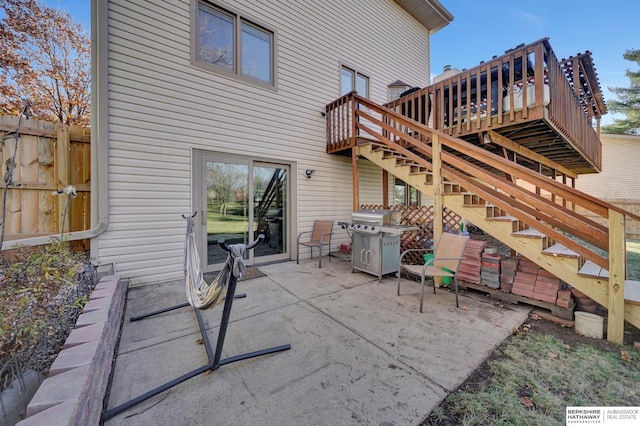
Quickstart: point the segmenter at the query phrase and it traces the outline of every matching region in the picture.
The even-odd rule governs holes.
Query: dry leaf
[[[199,339],[198,340],[197,338],[196,343],[200,345],[204,344],[204,340],[201,338]]]
[[[530,318],[534,320],[538,320],[542,318],[538,315],[534,313],[533,312],[530,316]]]
[[[553,352],[549,351],[551,352],[548,352],[548,357],[551,358],[557,358],[560,356],[557,353]]]
[[[523,404],[524,405],[529,408],[533,408],[535,406],[534,404],[529,397],[524,396],[520,398],[520,399]]]
[[[627,351],[621,350],[621,356],[622,360],[627,361],[625,362],[630,362],[631,360],[631,359]]]

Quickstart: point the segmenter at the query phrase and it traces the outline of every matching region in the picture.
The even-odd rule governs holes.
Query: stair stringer
[[[607,279],[603,278],[587,277],[578,275],[579,265],[579,260],[575,258],[547,255],[542,252],[545,248],[542,239],[530,238],[512,235],[512,223],[503,221],[487,220],[485,209],[474,208],[464,204],[464,193],[458,194],[448,194],[443,197],[443,206],[453,211],[457,214],[480,228],[485,232],[495,238],[581,292],[585,294],[601,305],[607,307],[609,303],[608,287],[609,283]],[[382,151],[372,151],[371,145],[364,145],[357,148],[358,154],[414,187],[432,199],[435,195],[435,188],[431,183],[427,184],[424,174],[411,173],[410,165],[398,165],[396,158],[385,158]],[[625,302],[624,319],[640,329],[640,305],[632,303]]]
[[[410,184],[424,194],[432,198],[435,196],[435,189],[432,184],[426,182],[426,174],[417,174],[411,171],[411,167],[405,164],[397,165],[397,158],[391,157],[385,158],[384,151],[372,151],[372,144],[368,144],[356,147],[357,154],[367,159],[382,169],[387,170],[395,176]]]
[[[508,246],[539,266],[548,271],[578,290],[584,293],[601,305],[608,306],[608,279],[578,276],[579,264],[578,258],[574,258],[559,256],[548,256],[541,251],[545,248],[542,239],[517,236],[512,234],[512,223],[491,220],[487,220],[485,213],[482,209],[471,209],[464,205],[462,196],[447,195],[444,199],[443,205],[480,228],[485,232]]]

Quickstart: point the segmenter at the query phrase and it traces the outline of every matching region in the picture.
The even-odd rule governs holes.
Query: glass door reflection
[[[255,239],[260,233],[265,235],[265,241],[254,249],[254,257],[262,257],[283,254],[287,252],[287,196],[288,190],[287,185],[288,177],[287,168],[277,165],[256,163],[253,168],[253,215],[255,226]]]
[[[226,259],[226,253],[217,244],[218,239],[224,239],[228,244],[249,243],[249,165],[216,161],[206,161],[206,266],[223,264]]]

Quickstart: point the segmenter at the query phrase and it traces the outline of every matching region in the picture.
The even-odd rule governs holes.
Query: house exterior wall
[[[602,172],[595,174],[580,175],[576,181],[576,188],[591,195],[604,200],[634,199],[640,202],[640,170],[637,166],[637,161],[640,156],[640,135],[601,134],[602,150]]]
[[[637,160],[640,156],[640,136],[636,135],[606,134],[601,134],[602,150],[602,171],[596,174],[580,175],[576,181],[576,189],[608,202],[640,216],[640,170],[637,166]],[[626,219],[626,232],[628,238],[640,239],[640,222],[630,219]]]
[[[309,229],[316,218],[350,219],[352,206],[351,160],[325,153],[325,122],[321,114],[326,104],[340,96],[340,65],[344,64],[369,76],[371,100],[382,103],[386,101],[388,84],[399,79],[412,85],[423,86],[429,83],[429,32],[392,0],[357,2],[320,1],[295,3],[264,0],[216,1],[216,5],[239,12],[276,31],[277,90],[271,90],[192,66],[190,59],[190,12],[192,4],[189,0],[108,0],[108,52],[97,52],[108,57],[108,94],[108,125],[109,227],[97,240],[98,263],[114,263],[117,272],[134,284],[182,278],[185,223],[179,215],[193,211],[192,188],[193,150],[207,150],[291,163],[295,204],[289,249],[295,257],[295,235]],[[361,170],[361,202],[381,203],[381,172],[363,163]],[[348,235],[336,227],[336,244],[348,241]],[[312,179],[307,179],[303,173],[306,168],[316,169]]]

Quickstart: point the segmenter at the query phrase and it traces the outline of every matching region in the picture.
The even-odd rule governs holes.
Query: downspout
[[[65,233],[65,239],[70,241],[95,238],[104,232],[107,228],[109,216],[108,205],[108,121],[107,49],[107,23],[108,1],[91,0],[91,136],[91,218],[91,228],[87,230]],[[50,243],[56,236],[49,235],[45,236],[6,241],[2,247],[3,251],[21,245],[41,245]],[[91,240],[91,257],[97,260],[97,241]],[[103,58],[99,57],[98,52],[103,52]]]

